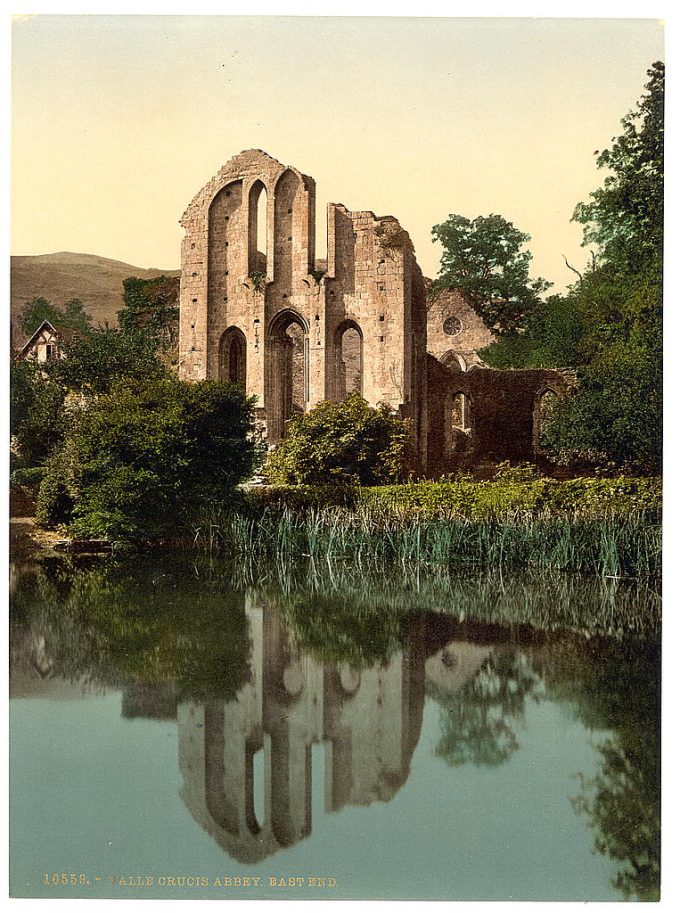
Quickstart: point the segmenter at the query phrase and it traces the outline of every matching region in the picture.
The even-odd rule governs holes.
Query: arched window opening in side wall
[[[257,274],[265,277],[267,271],[268,247],[267,191],[262,181],[256,181],[251,188],[249,196],[249,232],[248,267],[250,275]]]
[[[554,390],[549,388],[542,391],[537,395],[534,408],[533,436],[534,450],[537,451],[545,448],[545,441],[544,437],[546,428],[554,414],[559,398]]]
[[[470,431],[470,424],[469,405],[468,398],[462,393],[458,393],[452,396],[450,417],[451,427],[453,431],[461,431],[466,433]]]
[[[304,412],[306,402],[308,398],[306,379],[307,378],[305,345],[307,341],[304,330],[299,323],[291,323],[285,331],[286,337],[291,341],[291,406],[292,414],[298,414]]]
[[[235,383],[244,388],[246,384],[246,342],[245,335],[237,327],[231,327],[224,333],[220,342],[219,363],[219,380]]]
[[[363,344],[362,335],[358,325],[353,322],[347,321],[340,326],[336,335],[337,367],[337,399],[343,399],[352,393],[363,393]]]
[[[442,364],[451,370],[456,371],[460,370],[465,372],[467,369],[467,365],[464,357],[448,349],[439,359]]]

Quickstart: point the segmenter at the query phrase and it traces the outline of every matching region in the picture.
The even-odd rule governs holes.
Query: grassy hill
[[[25,303],[37,297],[43,297],[59,308],[74,297],[82,300],[95,325],[116,325],[117,313],[122,307],[122,281],[132,276],[147,279],[164,274],[168,276],[179,276],[179,270],[144,269],[119,261],[82,253],[63,252],[34,256],[11,256],[11,313],[13,340],[16,347],[26,341],[20,329],[20,314]]]

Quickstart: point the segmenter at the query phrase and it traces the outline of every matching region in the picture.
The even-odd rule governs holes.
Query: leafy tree
[[[106,328],[94,330],[86,336],[75,338],[71,343],[64,346],[64,356],[55,367],[55,373],[67,388],[77,392],[97,394],[107,393],[116,382],[123,378],[161,378],[169,372],[158,358],[154,340],[140,332],[124,332],[120,330]]]
[[[10,368],[10,432],[14,440],[15,450],[23,467],[42,466],[52,449],[61,443],[65,432],[66,418],[64,407],[66,389],[47,375],[44,367],[26,360],[14,360]]]
[[[85,306],[80,299],[74,298],[65,303],[63,317],[60,322],[64,325],[87,332],[91,329],[91,315],[85,310]]]
[[[73,501],[73,533],[83,536],[139,537],[176,529],[179,513],[199,510],[202,502],[228,498],[235,485],[251,474],[255,446],[251,439],[253,402],[235,385],[207,381],[195,384],[167,377],[161,379],[120,381],[110,391],[90,400],[79,414],[64,449],[73,456],[70,466],[62,459],[42,481],[41,498],[50,485],[64,504],[64,489]],[[43,502],[46,517],[52,505]],[[55,485],[53,474],[57,474],[62,483]]]
[[[393,416],[388,405],[382,404],[373,409],[358,393],[353,393],[341,402],[321,402],[307,413],[295,416],[289,423],[287,436],[270,455],[267,465],[268,474],[273,482],[285,484],[326,484],[330,482],[370,485],[396,480],[403,472],[407,435],[405,422]]]
[[[486,364],[497,369],[520,368],[570,368],[581,362],[580,344],[583,338],[583,316],[573,299],[553,295],[539,302],[527,317],[525,331],[515,335],[498,338],[480,353]]]
[[[129,278],[123,281],[123,290],[124,307],[118,314],[119,324],[124,333],[140,331],[154,339],[157,347],[175,358],[178,344],[179,310],[178,302],[179,288],[179,278],[162,276],[149,279]]]
[[[566,296],[555,296],[533,310],[520,337],[498,340],[484,350],[483,358],[494,367],[574,367],[580,380],[575,395],[558,405],[544,433],[545,443],[566,459],[586,455],[589,459],[656,473],[661,468],[662,388],[662,265],[664,64],[656,63],[651,67],[645,93],[633,111],[623,119],[623,135],[614,139],[611,149],[596,153],[598,166],[608,171],[602,187],[590,195],[590,202],[578,204],[573,217],[584,226],[584,243],[597,246],[597,256]]]
[[[529,269],[531,254],[522,248],[531,238],[501,216],[493,214],[471,220],[459,215],[450,215],[446,221],[433,227],[432,234],[443,246],[439,276],[432,285],[431,296],[446,288],[458,288],[491,330],[501,336],[513,336],[526,325],[527,318],[539,303],[541,294],[550,287],[550,283],[541,278],[530,280]]]
[[[573,219],[584,225],[584,244],[596,244],[604,261],[627,273],[638,273],[646,270],[650,261],[661,261],[663,242],[664,133],[664,64],[656,61],[648,71],[649,80],[645,86],[645,93],[633,109],[622,119],[623,133],[613,139],[611,148],[597,153],[597,167],[609,170],[602,187],[591,193],[589,202],[577,204]]]
[[[21,324],[22,332],[27,336],[31,336],[34,331],[46,320],[50,321],[53,325],[58,324],[86,332],[91,328],[91,317],[85,310],[82,302],[78,298],[68,301],[63,310],[53,305],[43,297],[39,297],[27,302],[21,312]]]

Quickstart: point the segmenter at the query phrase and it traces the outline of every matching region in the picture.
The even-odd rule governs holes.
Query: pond
[[[433,575],[396,568],[388,575],[355,568],[276,569],[251,577],[219,561],[160,555],[122,559],[38,558],[12,567],[10,645],[11,895],[18,897],[540,900],[650,900],[658,896],[660,843],[659,710],[660,662],[659,595],[651,585],[555,576]]]

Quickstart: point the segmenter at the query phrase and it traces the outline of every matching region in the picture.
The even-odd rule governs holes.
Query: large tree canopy
[[[531,280],[528,273],[532,256],[524,247],[530,240],[530,236],[520,231],[502,216],[492,214],[486,217],[480,216],[472,220],[460,215],[450,215],[446,221],[433,227],[432,234],[443,246],[439,276],[432,285],[431,295],[447,288],[456,288],[464,295],[491,330],[501,336],[515,335],[524,326],[529,315],[540,301],[540,295],[550,287],[550,283],[541,278]]]
[[[612,140],[612,148],[596,153],[598,166],[607,172],[602,186],[575,208],[574,219],[584,226],[584,245],[593,245],[596,253],[591,264],[565,296],[553,296],[535,308],[527,320],[525,331],[517,338],[499,339],[481,353],[492,367],[572,367],[578,370],[579,384],[576,394],[558,407],[545,430],[545,442],[565,456],[574,455],[655,472],[661,467],[662,391],[662,300],[664,64],[656,63],[648,71],[649,79],[640,102],[622,121],[623,133]]]
[[[656,61],[648,71],[649,80],[645,87],[645,93],[633,109],[622,119],[623,133],[613,139],[611,148],[596,153],[598,167],[608,171],[602,187],[590,194],[590,201],[578,204],[573,218],[584,225],[584,244],[596,243],[604,261],[629,274],[646,270],[652,259],[661,259],[663,239],[664,143],[664,64]]]
[[[168,368],[158,359],[155,339],[145,333],[106,328],[94,330],[86,336],[78,337],[64,347],[65,357],[57,362],[51,370],[53,375],[71,391],[99,394],[108,392],[113,384],[122,378],[158,378],[168,374]]]
[[[61,453],[53,454],[41,487],[38,506],[40,519],[49,523],[73,520],[73,531],[81,536],[135,537],[177,529],[179,513],[199,510],[201,503],[230,498],[234,486],[248,477],[252,469],[256,449],[252,438],[253,402],[236,385],[210,381],[187,383],[171,377],[149,379],[124,379],[112,386],[111,391],[89,399],[84,408],[75,415]]]

